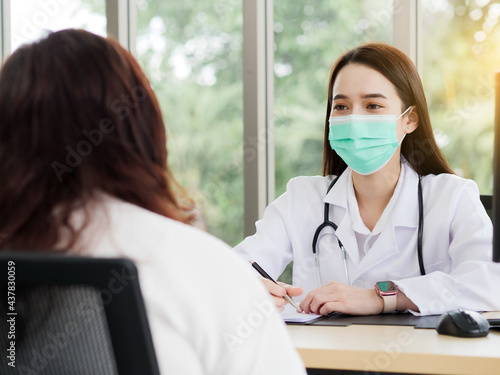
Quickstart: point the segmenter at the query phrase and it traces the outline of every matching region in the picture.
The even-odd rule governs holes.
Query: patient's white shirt
[[[125,257],[131,259],[138,268],[140,285],[144,299],[158,362],[162,374],[212,374],[216,375],[269,374],[306,374],[303,363],[292,345],[284,324],[268,293],[251,270],[225,243],[202,231],[103,194],[98,202],[91,205],[91,221],[82,234],[78,245],[73,252],[94,257]],[[72,222],[77,223],[82,219],[81,212],[75,212]]]

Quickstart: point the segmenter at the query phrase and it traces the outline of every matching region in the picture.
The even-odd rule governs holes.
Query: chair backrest
[[[482,195],[481,194],[480,199],[490,218],[491,219],[492,219],[493,211],[493,196],[491,195]]]
[[[0,331],[3,335],[0,339],[0,374],[75,375],[82,374],[105,375],[159,374],[158,366],[135,265],[127,259],[103,259],[47,254],[1,251],[0,256]]]

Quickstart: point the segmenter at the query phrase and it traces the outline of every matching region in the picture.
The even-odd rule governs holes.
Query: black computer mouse
[[[461,309],[449,311],[441,315],[441,316],[436,327],[437,332],[441,334],[462,337],[485,337],[489,332],[490,325],[487,319],[482,316],[478,313],[474,311],[464,310]]]

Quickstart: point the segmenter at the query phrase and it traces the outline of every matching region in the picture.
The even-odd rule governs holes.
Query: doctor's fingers
[[[271,295],[272,298],[275,305],[278,310],[278,311],[282,312],[284,309],[284,308],[287,303],[287,302],[284,298]]]
[[[298,287],[281,282],[278,282],[279,285],[285,288],[287,294],[292,297],[299,296],[299,295],[303,294],[304,290],[302,287]]]
[[[323,315],[327,315],[332,312],[343,312],[342,310],[345,306],[339,302],[335,302],[331,301],[333,302],[328,302],[324,304],[320,307],[319,314]]]
[[[279,285],[268,279],[261,277],[261,280],[264,285],[271,295],[283,298],[287,294],[286,290],[283,286]]]
[[[311,305],[314,298],[318,295],[329,295],[336,296],[334,300],[339,300],[338,294],[342,295],[344,293],[338,293],[342,288],[343,284],[335,282],[330,282],[318,288],[317,288],[310,291],[305,298],[301,301],[300,306],[305,313],[316,312],[311,310]],[[328,300],[333,300],[333,297]]]
[[[303,312],[307,313],[311,313],[310,305],[316,293],[312,293],[318,290],[314,290],[310,292],[309,292],[305,298],[300,302],[299,306]]]
[[[321,314],[326,315],[331,312],[334,311],[344,312],[345,308],[345,304],[337,298],[337,296],[327,293],[329,294],[318,294],[313,297],[309,305],[310,311],[316,314]]]

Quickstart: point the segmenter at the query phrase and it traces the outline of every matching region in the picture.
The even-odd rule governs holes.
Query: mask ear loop
[[[396,121],[407,113],[413,106],[414,105],[412,105],[408,107],[401,115],[396,118]],[[399,141],[399,145],[400,147],[404,139],[407,134],[408,133],[404,133],[402,138],[400,142]],[[408,125],[407,129],[410,130],[410,128]]]
[[[408,107],[401,115],[396,118],[396,120],[397,120],[406,114],[413,106],[414,105],[412,105]]]

